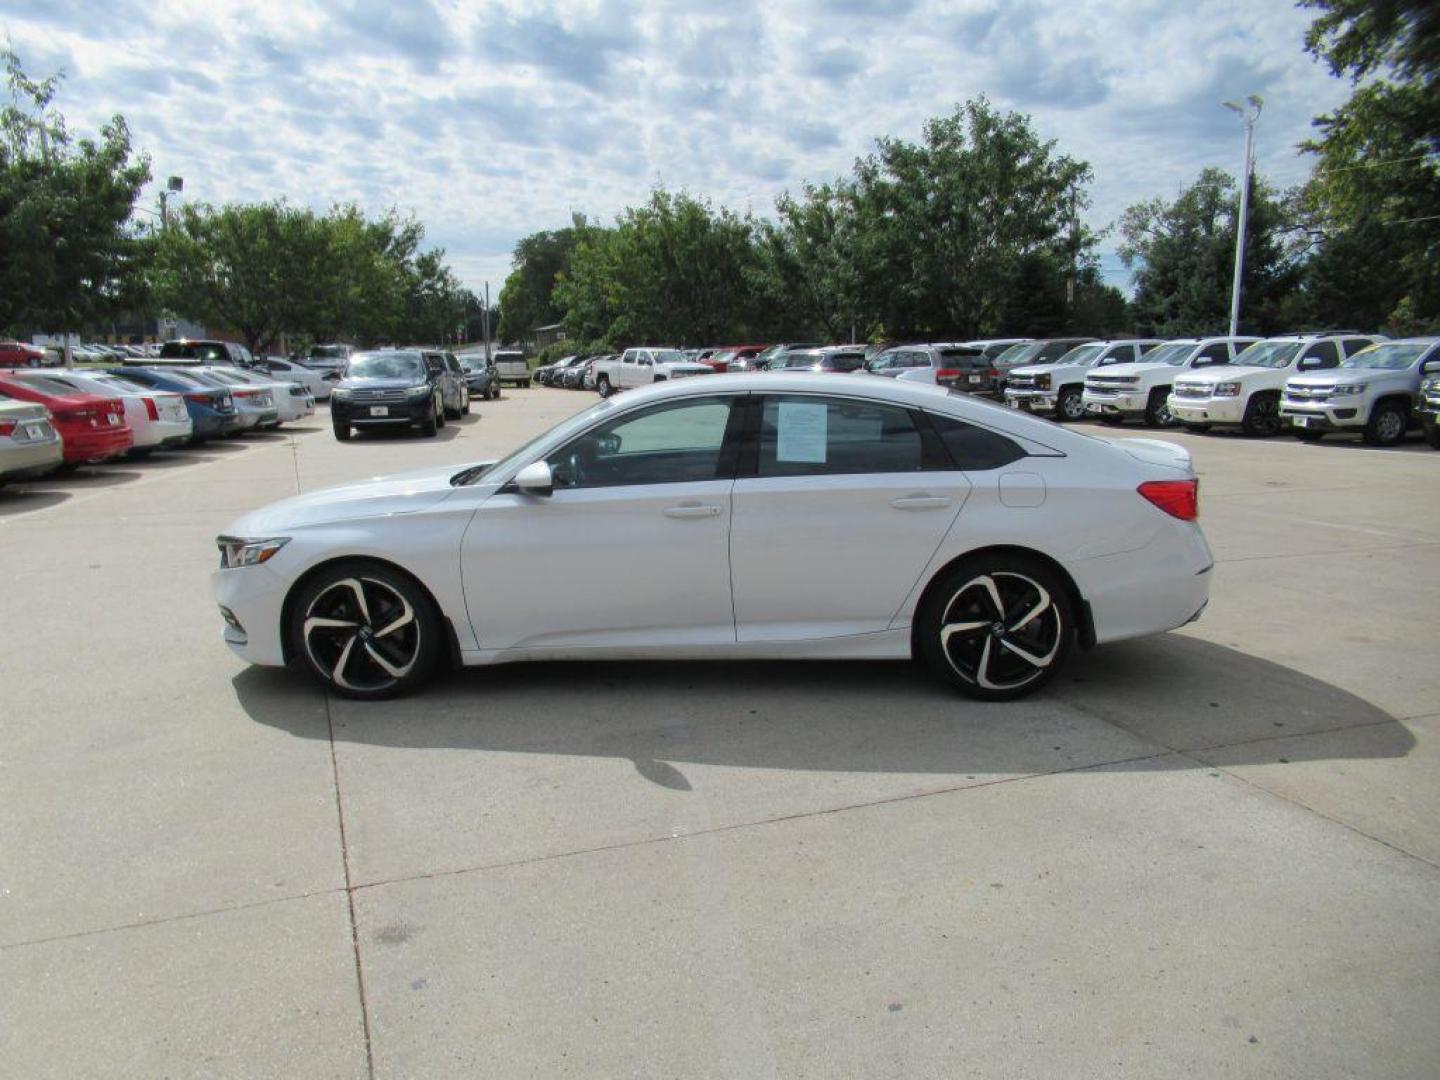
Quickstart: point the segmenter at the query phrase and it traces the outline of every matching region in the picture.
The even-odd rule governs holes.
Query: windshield
[[[1035,362],[1035,358],[1042,352],[1045,346],[1043,342],[1033,342],[1014,345],[1007,349],[998,356],[995,361],[996,366],[1010,367],[1023,365]]]
[[[346,372],[347,378],[390,378],[394,379],[409,378],[423,381],[426,377],[425,368],[420,358],[412,353],[381,353],[367,354],[361,353],[352,358]]]
[[[1081,365],[1090,363],[1100,355],[1108,346],[1104,343],[1093,343],[1074,347],[1052,362],[1057,365]]]
[[[1342,369],[1380,370],[1404,370],[1410,367],[1433,347],[1433,342],[1394,342],[1375,345],[1362,350],[1340,363]]]
[[[1165,364],[1171,366],[1182,366],[1186,360],[1195,349],[1195,342],[1182,341],[1169,343],[1156,348],[1145,355],[1143,362]]]
[[[346,355],[346,350],[344,346],[336,345],[316,345],[310,350],[309,357],[320,359],[344,359]]]
[[[1277,369],[1288,367],[1302,348],[1303,342],[1260,341],[1247,347],[1238,354],[1234,362],[1235,366],[1247,366]]]
[[[598,418],[615,407],[614,399],[607,399],[555,426],[523,444],[518,448],[499,460],[487,466],[472,466],[453,475],[450,481],[453,486],[471,485],[486,475],[504,472],[527,462],[535,447],[554,437],[558,442],[562,442],[587,427]]]
[[[463,368],[468,371],[482,371],[488,369],[488,363],[483,356],[463,356],[459,358]]]

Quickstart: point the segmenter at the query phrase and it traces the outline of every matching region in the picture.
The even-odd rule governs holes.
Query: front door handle
[[[925,494],[913,494],[907,496],[899,497],[891,500],[890,505],[896,509],[905,510],[915,510],[938,509],[946,507],[951,503],[951,497]]]
[[[665,508],[663,512],[667,517],[678,519],[704,518],[718,516],[721,512],[721,507],[717,505],[690,503]]]

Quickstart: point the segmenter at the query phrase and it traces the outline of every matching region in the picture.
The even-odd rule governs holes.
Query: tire
[[[1280,433],[1282,426],[1280,415],[1280,398],[1277,392],[1254,393],[1247,404],[1241,424],[1242,430],[1246,435],[1256,437],[1271,437]]]
[[[1373,410],[1363,432],[1363,440],[1367,445],[1386,447],[1398,445],[1404,438],[1408,425],[1408,414],[1406,409],[1397,402],[1380,402]]]
[[[442,429],[446,426],[448,414],[448,410],[444,407],[443,396],[436,399],[435,410],[436,427]]]
[[[468,393],[463,398],[460,414],[463,416],[469,415],[471,411],[471,400]]]
[[[432,403],[432,409],[429,416],[423,421],[420,428],[420,432],[423,437],[432,438],[436,436],[441,425],[438,415],[439,411]]]
[[[358,559],[333,564],[308,581],[290,603],[287,627],[291,656],[334,694],[367,701],[388,698],[411,692],[428,679],[442,653],[442,622],[429,596],[413,579],[383,564]]]
[[[1075,422],[1085,418],[1085,407],[1083,401],[1083,390],[1079,387],[1063,387],[1058,395],[1054,415],[1057,420],[1063,422]]]
[[[1422,420],[1422,429],[1425,440],[1429,446],[1436,449],[1440,449],[1440,428],[1433,419],[1427,417]]]
[[[1175,426],[1176,421],[1169,412],[1168,403],[1169,387],[1158,387],[1150,393],[1144,415],[1144,421],[1147,426],[1154,428],[1162,428]]]
[[[352,430],[350,424],[333,421],[332,426],[335,438],[339,441],[349,441],[352,436]]]
[[[967,558],[943,574],[929,588],[917,614],[920,653],[934,672],[970,697],[987,701],[1013,700],[1032,693],[1049,681],[1066,660],[1075,638],[1074,605],[1068,583],[1040,561],[1012,554],[981,555]]]
[[[501,393],[500,388],[498,383],[495,383],[489,392],[489,396],[491,400],[499,400]]]
[[[602,375],[597,378],[596,390],[601,398],[608,398],[614,392],[609,379],[607,375]]]

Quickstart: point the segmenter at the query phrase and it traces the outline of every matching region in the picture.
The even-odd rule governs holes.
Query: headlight
[[[1217,397],[1233,397],[1238,396],[1241,391],[1241,383],[1237,381],[1219,382],[1214,388],[1213,395]]]
[[[1440,378],[1433,378],[1425,380],[1422,384],[1422,390],[1428,393],[1440,391]]]
[[[417,400],[430,396],[431,392],[431,388],[427,385],[421,385],[408,388],[405,393],[411,398]]]
[[[1335,386],[1330,392],[1330,397],[1341,397],[1358,395],[1366,389],[1367,384],[1362,383],[1360,384],[1343,384]]]
[[[332,397],[338,400],[345,400],[350,397],[351,391],[347,388],[336,387],[332,389]]]
[[[1049,373],[1041,373],[1036,376],[1035,385],[1038,389],[1049,389],[1051,385],[1051,377]]]
[[[289,537],[280,537],[254,540],[225,536],[219,536],[217,542],[221,555],[221,568],[235,568],[262,564],[270,559],[289,541]]]

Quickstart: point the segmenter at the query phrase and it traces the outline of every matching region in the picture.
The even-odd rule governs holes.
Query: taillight
[[[13,434],[19,424],[14,421],[0,420],[0,437],[7,437]]]
[[[1140,484],[1137,490],[1140,495],[1161,510],[1181,520],[1194,521],[1198,519],[1198,478],[1185,480],[1148,481]]]
[[[254,392],[246,390],[238,390],[238,389],[231,392],[232,397],[236,399],[248,399],[254,396]]]
[[[939,369],[936,373],[937,379],[957,379],[962,373],[959,369]]]
[[[194,403],[206,405],[212,405],[214,400],[210,394],[198,392],[190,392],[184,394],[185,400]]]
[[[150,421],[159,421],[159,413],[154,399],[147,397],[143,399],[147,415]]]
[[[992,367],[986,371],[986,375],[991,378],[997,378],[999,375],[998,369]]]

